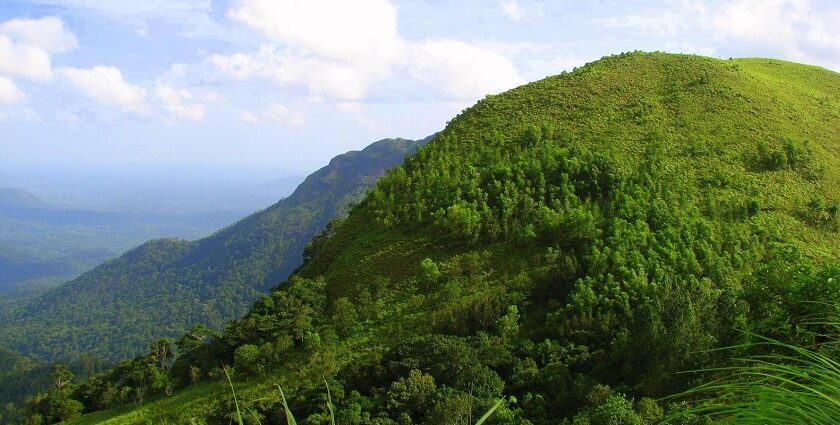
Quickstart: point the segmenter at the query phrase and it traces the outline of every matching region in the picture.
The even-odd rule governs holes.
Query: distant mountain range
[[[0,188],[0,208],[50,208],[49,204],[48,204],[37,197],[33,194],[25,190],[16,188]]]
[[[206,238],[195,241],[168,239],[150,241],[44,294],[6,318],[0,326],[0,344],[29,356],[34,355],[50,360],[72,358],[77,355],[91,352],[102,358],[117,359],[132,356],[145,350],[152,339],[181,333],[196,323],[219,328],[225,321],[244,315],[253,300],[285,279],[301,263],[305,244],[333,219],[344,215],[352,202],[360,200],[386,169],[401,162],[427,140],[422,140],[388,139],[377,142],[361,151],[350,152],[333,158],[328,165],[309,176],[289,197]],[[51,217],[48,212],[43,212],[45,221]],[[120,216],[104,215],[114,220]],[[91,218],[71,215],[75,219]]]

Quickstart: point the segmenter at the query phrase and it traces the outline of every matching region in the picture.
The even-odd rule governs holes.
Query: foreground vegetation
[[[840,122],[840,75],[819,68],[762,59],[724,61],[694,56],[635,53],[606,58],[568,74],[542,80],[484,100],[454,119],[442,134],[386,175],[344,221],[334,222],[307,246],[304,265],[289,279],[218,334],[198,326],[175,341],[157,340],[146,355],[126,362],[80,385],[66,387],[47,406],[69,403],[78,407],[66,417],[92,411],[74,423],[229,423],[239,404],[262,423],[283,423],[284,402],[273,395],[278,383],[292,395],[287,404],[307,424],[328,423],[330,412],[321,383],[327,380],[338,424],[463,424],[508,396],[487,424],[646,424],[677,417],[682,424],[706,423],[690,403],[663,398],[694,386],[708,376],[680,372],[715,369],[727,365],[732,354],[717,348],[750,344],[753,333],[794,345],[805,341],[809,317],[831,317],[840,303],[840,221],[840,146],[834,132]],[[231,365],[237,402],[231,397],[222,365]],[[33,407],[26,415],[35,423],[51,414]]]

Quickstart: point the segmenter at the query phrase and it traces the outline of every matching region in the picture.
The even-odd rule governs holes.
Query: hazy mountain
[[[160,336],[174,336],[199,323],[218,328],[226,321],[240,316],[246,312],[252,301],[283,280],[301,263],[304,245],[332,219],[345,215],[349,204],[360,199],[386,169],[399,163],[425,141],[387,139],[375,143],[360,151],[349,152],[332,159],[328,165],[309,176],[289,197],[206,238],[191,242],[183,239],[167,239],[148,242],[37,298],[0,327],[0,343],[23,353],[51,358],[67,358],[90,351],[103,358],[116,359],[136,354],[145,350],[150,340]]]

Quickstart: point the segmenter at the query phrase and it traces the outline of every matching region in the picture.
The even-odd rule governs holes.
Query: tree
[[[428,292],[430,286],[437,282],[441,275],[438,265],[430,258],[425,258],[420,262],[419,269],[418,278]]]
[[[260,350],[256,345],[250,344],[246,344],[237,348],[234,353],[234,366],[235,370],[240,370],[246,373],[257,373],[261,372],[263,368],[260,362]]]
[[[38,394],[29,404],[29,416],[40,416],[47,424],[51,424],[69,420],[80,416],[83,409],[82,403],[71,398],[68,391],[64,391],[55,389],[52,389],[45,393]]]
[[[336,300],[333,309],[332,322],[339,334],[346,337],[357,323],[358,321],[358,316],[355,305],[346,297],[341,297]]]
[[[451,232],[452,236],[464,239],[469,242],[474,242],[478,240],[480,235],[482,222],[480,213],[476,210],[475,206],[464,201],[461,201],[452,205],[446,210],[445,221],[446,228]]]
[[[434,378],[430,375],[422,373],[416,369],[412,369],[407,377],[400,378],[398,381],[392,383],[387,394],[387,404],[390,409],[395,412],[403,412],[417,414],[428,410],[428,405],[431,401],[434,394],[437,389]]]
[[[62,390],[66,388],[73,380],[75,376],[69,369],[67,365],[61,364],[55,364],[52,368],[50,375],[52,381],[52,385],[54,389],[58,390]]]
[[[149,357],[150,361],[158,367],[162,371],[166,371],[168,367],[168,362],[173,356],[171,339],[159,339],[151,344]]]
[[[502,338],[510,342],[519,332],[519,323],[518,323],[520,316],[518,310],[518,308],[514,305],[509,306],[505,315],[498,319],[496,326],[497,331]]]
[[[214,332],[210,329],[203,325],[199,324],[194,326],[180,338],[175,343],[179,353],[179,356],[187,353],[201,346],[208,337],[214,336]]]

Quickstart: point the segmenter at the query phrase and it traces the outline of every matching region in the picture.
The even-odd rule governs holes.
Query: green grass
[[[288,404],[284,393],[281,386],[277,384],[277,388],[280,395],[282,405],[284,409],[284,414],[286,419],[287,425],[297,425],[296,420]],[[241,411],[239,402],[237,401],[234,386],[226,369],[225,374],[227,378],[236,407],[236,417],[238,425],[245,425]],[[327,396],[327,402],[326,406],[330,415],[330,425],[336,425],[335,413],[329,388],[325,380],[325,385]],[[504,400],[500,400],[476,421],[475,425],[482,425],[504,402]],[[260,424],[259,418],[254,414],[256,422]]]
[[[840,363],[838,357],[840,342],[834,335],[830,337],[830,341],[812,346],[799,346],[773,339],[752,335],[758,341],[727,349],[739,352],[746,351],[763,353],[736,357],[731,366],[702,371],[721,377],[682,393],[679,398],[700,400],[699,404],[686,412],[706,417],[717,423],[730,424],[783,425],[804,424],[825,425],[840,424]],[[840,331],[840,324],[831,324],[835,336]],[[678,417],[672,417],[670,421],[677,421]]]

